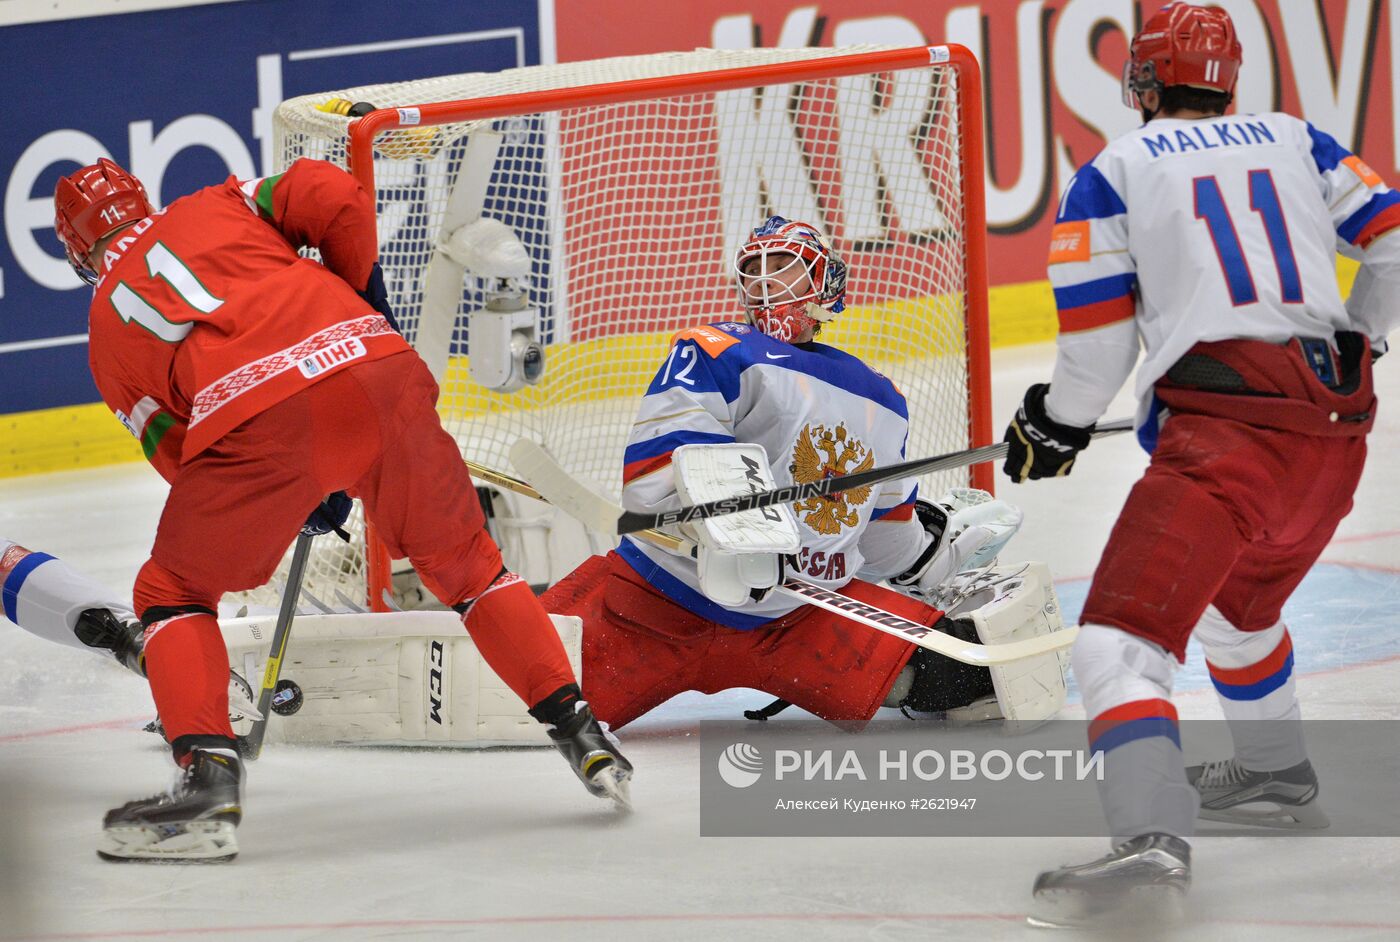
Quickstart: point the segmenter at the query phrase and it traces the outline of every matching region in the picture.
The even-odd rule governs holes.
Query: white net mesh
[[[911,402],[910,458],[969,447],[965,213],[960,182],[963,144],[957,118],[958,75],[949,67],[922,68],[553,110],[531,105],[516,116],[392,131],[376,139],[375,175],[382,265],[402,329],[441,378],[440,414],[468,458],[508,472],[507,448],[520,435],[542,441],[572,471],[617,497],[623,448],[640,396],[659,367],[675,330],[707,321],[742,317],[728,262],[746,233],[771,213],[811,222],[827,233],[850,267],[848,309],[823,329],[820,340],[850,351],[893,379]],[[315,110],[330,97],[400,107],[830,56],[874,48],[677,52],[334,91],[284,102],[276,114],[277,151],[283,166],[303,155],[345,163],[349,119]],[[508,225],[530,255],[530,304],[539,310],[538,335],[548,354],[544,381],[513,393],[492,393],[468,376],[467,324],[486,299],[479,280],[436,248],[479,215]],[[360,602],[365,593],[359,520],[352,545],[323,537],[307,573],[311,590],[330,600],[336,591]],[[922,484],[935,492],[968,480],[962,470],[931,477]]]

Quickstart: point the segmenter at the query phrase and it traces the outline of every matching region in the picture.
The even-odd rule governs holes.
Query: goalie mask
[[[55,229],[65,248],[70,267],[89,285],[97,284],[98,274],[90,267],[88,256],[95,244],[106,235],[149,216],[154,210],[140,181],[111,160],[102,157],[98,162],[58,180],[55,191]]]
[[[1181,85],[1232,95],[1242,60],[1242,50],[1230,16],[1223,9],[1192,6],[1181,1],[1165,5],[1147,21],[1131,42],[1130,55],[1123,69],[1123,104],[1135,109],[1140,107],[1138,96],[1143,92]]]
[[[778,340],[790,342],[844,309],[847,268],[845,263],[814,226],[773,215],[752,233],[736,254],[734,264],[737,285],[750,322],[763,333]]]

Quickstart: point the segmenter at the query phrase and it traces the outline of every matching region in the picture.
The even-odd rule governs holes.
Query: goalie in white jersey
[[[934,713],[958,710],[978,701],[994,715],[989,670],[962,664],[774,592],[788,565],[798,577],[915,621],[955,632],[964,628],[920,600],[961,569],[988,563],[1020,525],[1020,511],[981,492],[960,488],[939,504],[918,500],[914,480],[899,480],[793,504],[801,546],[784,561],[777,553],[734,554],[716,551],[699,529],[684,533],[699,543],[698,559],[626,537],[616,551],[589,560],[543,596],[547,610],[584,619],[583,662],[595,714],[616,728],[687,689],[711,693],[734,687],[755,687],[834,722],[864,722],[883,704]],[[748,317],[680,331],[647,391],[624,454],[623,503],[631,510],[656,512],[682,505],[676,469],[684,449],[738,443],[761,446],[773,480],[784,485],[901,461],[909,423],[906,402],[893,383],[850,354],[812,340],[817,329],[845,306],[846,266],[821,234],[810,225],[774,216],[752,233],[735,258],[735,274]],[[873,584],[886,577],[915,599]]]
[[[1146,124],[1111,143],[1073,177],[1061,200],[1048,263],[1060,320],[1059,352],[1051,384],[1032,386],[1008,431],[1007,473],[1017,481],[1067,474],[1098,419],[1136,364],[1141,437],[1152,463],[1127,500],[1091,584],[1071,660],[1090,722],[1091,748],[1106,755],[1102,799],[1116,846],[1103,860],[1041,874],[1035,891],[1050,921],[1077,921],[1154,894],[1174,910],[1189,883],[1189,838],[1196,815],[1291,827],[1325,827],[1299,726],[1291,642],[1280,611],[1350,509],[1376,407],[1370,371],[1400,310],[1400,195],[1327,134],[1287,114],[1225,115],[1243,55],[1227,13],[1175,2],[1158,11],[1134,40],[1125,74],[1125,101],[1141,109]],[[1235,758],[1184,769],[1171,678],[1193,632],[1200,641],[1237,748]],[[1363,263],[1350,301],[1342,303],[1334,276],[1337,250]]]

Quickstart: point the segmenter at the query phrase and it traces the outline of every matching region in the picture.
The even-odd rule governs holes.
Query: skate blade
[[[1315,800],[1302,805],[1278,805],[1268,808],[1261,807],[1253,810],[1244,806],[1217,810],[1202,808],[1197,815],[1200,819],[1257,827],[1293,830],[1315,830],[1328,828],[1331,821]]]
[[[105,861],[123,862],[218,863],[232,860],[238,853],[235,826],[227,821],[197,821],[179,825],[140,825],[118,826],[105,829],[97,853]]]
[[[594,774],[590,780],[590,790],[601,797],[611,798],[618,810],[630,813],[633,809],[630,797],[630,784],[631,772],[620,768],[614,764]]]
[[[1114,930],[1145,926],[1168,927],[1180,924],[1184,918],[1184,889],[1168,886],[1136,887],[1122,895],[1109,900],[1090,894],[1072,890],[1042,890],[1035,895],[1035,906],[1026,918],[1027,926],[1048,929],[1081,929],[1086,928]]]

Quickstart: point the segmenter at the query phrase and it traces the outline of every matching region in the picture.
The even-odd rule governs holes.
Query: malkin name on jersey
[[[1163,131],[1156,134],[1144,133],[1138,139],[1149,160],[1224,147],[1274,145],[1278,143],[1271,129],[1264,123],[1245,120],[1193,122],[1194,127]]]

